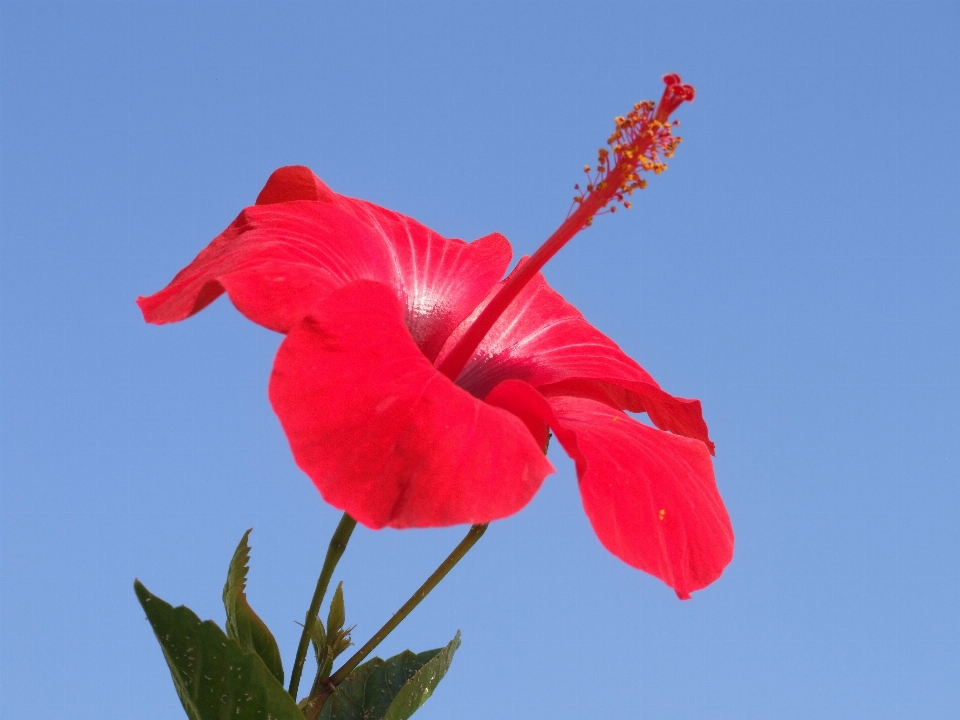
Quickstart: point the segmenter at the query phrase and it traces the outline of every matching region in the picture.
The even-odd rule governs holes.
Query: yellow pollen
[[[665,517],[665,509],[660,509],[658,515],[660,521],[663,521]]]
[[[578,185],[574,205],[585,203],[589,196],[600,193],[604,197],[596,214],[615,211],[618,204],[628,209],[632,206],[624,197],[646,186],[646,180],[640,177],[640,172],[659,174],[666,169],[665,160],[672,156],[681,139],[672,135],[672,129],[679,123],[659,120],[655,117],[656,105],[648,100],[635,104],[627,116],[618,116],[614,119],[615,129],[606,142],[608,147],[598,149],[596,166],[584,165],[584,171],[588,179],[583,189]],[[611,188],[608,178],[618,184],[615,188]]]

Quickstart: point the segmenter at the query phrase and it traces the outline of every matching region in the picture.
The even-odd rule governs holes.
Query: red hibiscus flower
[[[542,249],[503,280],[512,253],[507,239],[496,233],[470,243],[444,238],[414,220],[370,203],[334,193],[306,167],[283,167],[272,174],[253,207],[249,207],[162,291],[137,300],[147,321],[160,324],[186,319],[226,292],[237,309],[252,321],[286,335],[276,356],[268,393],[298,462],[328,502],[370,528],[425,527],[487,522],[516,513],[529,502],[553,467],[544,455],[551,429],[576,465],[584,508],[601,543],[620,559],[662,579],[683,598],[714,581],[732,557],[733,533],[714,479],[709,438],[699,401],[669,396],[644,370],[546,283],[538,268],[597,213],[644,184],[637,171],[662,169],[658,153],[669,155],[677,141],[670,137],[669,113],[693,92],[669,75],[667,89],[655,113],[653,104],[638,104],[627,118],[619,118],[610,151],[601,150],[600,162],[574,212]],[[646,413],[655,428],[626,413]]]

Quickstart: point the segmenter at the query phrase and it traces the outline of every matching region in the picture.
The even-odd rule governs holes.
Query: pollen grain
[[[693,86],[682,84],[679,75],[669,74],[663,77],[666,86],[659,104],[648,101],[637,102],[627,115],[615,117],[615,130],[607,140],[607,147],[599,148],[596,166],[585,165],[586,183],[573,186],[576,192],[570,212],[590,199],[598,199],[598,206],[591,216],[615,211],[618,204],[628,210],[632,203],[627,199],[634,191],[643,189],[648,182],[639,173],[644,172],[658,174],[666,169],[666,160],[672,157],[682,138],[672,135],[672,129],[680,123],[668,121],[670,114],[685,101],[692,101],[695,94]]]

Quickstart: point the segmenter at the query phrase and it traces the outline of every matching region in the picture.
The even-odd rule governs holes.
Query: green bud
[[[341,581],[338,585],[331,601],[328,615],[327,630],[327,634],[329,638],[333,638],[342,630],[345,620],[345,608]]]

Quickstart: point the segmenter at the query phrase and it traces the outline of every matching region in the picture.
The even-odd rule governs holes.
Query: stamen
[[[668,121],[671,114],[684,102],[693,101],[695,93],[693,86],[683,84],[678,74],[669,74],[662,77],[666,86],[658,106],[649,101],[638,102],[627,115],[615,118],[615,129],[607,142],[609,148],[600,148],[595,171],[589,165],[583,166],[588,180],[584,188],[575,185],[576,194],[566,220],[525,263],[514,271],[437,369],[452,380],[456,379],[489,330],[523,288],[556,252],[581,230],[589,226],[596,215],[616,211],[616,202],[629,209],[631,204],[626,198],[646,186],[646,180],[640,177],[639,172],[659,173],[666,169],[664,161],[672,156],[681,139],[672,135],[672,128],[679,123]]]
[[[692,86],[683,84],[678,74],[667,74],[663,79],[666,85],[658,107],[649,101],[638,102],[628,115],[615,117],[615,129],[607,142],[609,148],[600,148],[595,170],[589,166],[583,166],[588,181],[583,188],[578,184],[573,187],[577,191],[570,214],[593,193],[607,196],[593,215],[616,212],[616,203],[629,210],[631,203],[625,198],[635,191],[646,187],[646,180],[640,177],[639,172],[662,173],[666,168],[665,160],[671,158],[682,138],[672,136],[672,128],[679,124],[668,122],[669,115],[685,101],[692,101],[696,92]]]

